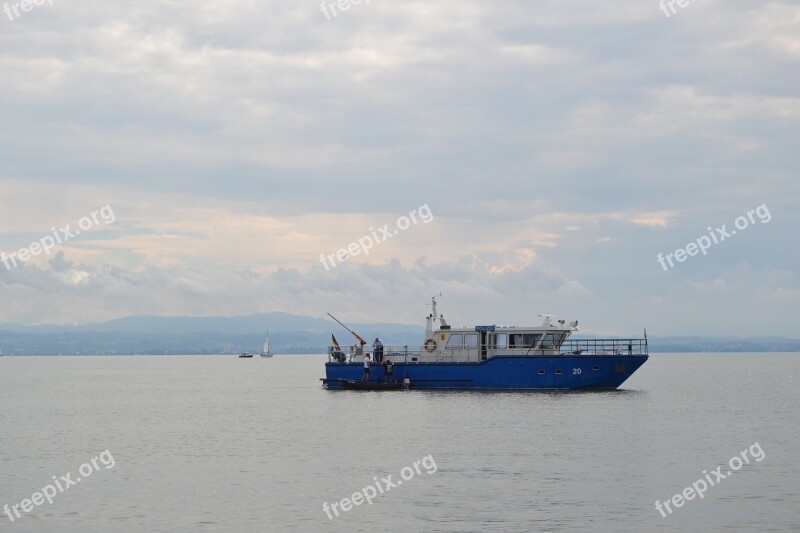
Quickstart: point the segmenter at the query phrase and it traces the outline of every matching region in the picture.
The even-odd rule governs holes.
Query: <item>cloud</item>
[[[0,40],[4,117],[0,127],[0,250],[10,253],[106,204],[112,205],[118,221],[93,230],[12,272],[0,266],[0,297],[11,305],[4,320],[70,322],[133,314],[225,314],[274,309],[310,313],[337,305],[361,320],[377,316],[415,321],[420,303],[441,289],[464,320],[501,320],[510,323],[554,309],[609,331],[644,320],[678,332],[701,322],[721,332],[759,330],[729,311],[757,305],[772,333],[783,333],[786,306],[796,297],[797,252],[787,245],[797,225],[800,99],[796,96],[799,8],[790,2],[698,1],[667,20],[654,3],[568,1],[435,4],[422,1],[362,4],[328,21],[316,3],[231,1],[195,4],[171,0],[149,0],[117,6],[78,1],[39,7],[15,21],[3,20]],[[776,220],[665,274],[654,260],[658,252],[671,251],[752,207],[767,202]],[[412,228],[327,273],[318,256],[333,253],[422,204],[430,204],[437,220]],[[749,291],[727,269],[746,261],[754,271],[744,276],[764,292]],[[758,275],[767,275],[773,284],[758,285]]]

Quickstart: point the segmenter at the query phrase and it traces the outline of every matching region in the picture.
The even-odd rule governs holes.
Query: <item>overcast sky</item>
[[[56,233],[62,242],[23,261],[0,263],[0,322],[77,324],[133,315],[236,315],[277,310],[314,316],[330,311],[345,320],[421,323],[431,296],[442,291],[441,310],[454,324],[539,324],[538,313],[556,314],[596,333],[670,335],[777,335],[799,337],[798,165],[800,149],[800,5],[790,1],[697,0],[664,14],[657,0],[439,1],[372,0],[324,14],[319,0],[249,1],[150,0],[99,2],[56,0],[14,9],[0,15],[0,249],[7,258]],[[700,252],[658,260],[724,226],[730,236]],[[341,264],[334,254],[362,238],[385,240]]]

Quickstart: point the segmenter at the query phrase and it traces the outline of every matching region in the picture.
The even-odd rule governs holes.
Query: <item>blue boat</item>
[[[528,327],[489,325],[452,328],[442,315],[437,314],[437,302],[434,296],[427,319],[425,340],[419,349],[387,346],[371,351],[363,345],[352,348],[348,355],[335,346],[328,348],[329,359],[326,365],[326,377],[321,380],[328,389],[341,389],[343,382],[359,381],[364,373],[364,357],[371,359],[369,382],[386,382],[386,361],[391,359],[393,370],[389,382],[404,382],[414,389],[519,390],[569,390],[580,389],[601,390],[618,388],[649,358],[646,338],[616,339],[568,339],[578,328],[578,322],[553,321],[553,315],[541,315],[544,319],[540,326]]]

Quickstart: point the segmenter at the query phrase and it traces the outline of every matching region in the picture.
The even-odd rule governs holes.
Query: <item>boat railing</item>
[[[568,339],[562,343],[560,347],[536,348],[519,346],[511,348],[487,347],[487,355],[511,355],[515,356],[548,355],[552,356],[563,355],[588,356],[608,355],[609,356],[648,355],[648,346],[647,339]],[[436,361],[478,361],[485,359],[479,349],[473,350],[458,350],[458,358],[452,350],[438,350],[430,353],[422,347],[415,349],[404,346],[384,346],[383,352],[384,358],[389,357],[394,361],[414,361],[426,355]],[[369,355],[374,362],[374,350],[371,346],[357,347],[350,346],[337,351],[332,347],[328,348],[329,360],[341,362],[363,362],[365,354]]]
[[[369,355],[374,362],[375,349],[370,346],[366,346],[360,347],[356,346],[342,347],[337,351],[334,347],[328,347],[328,355],[330,361],[334,361],[343,362],[347,361],[354,362],[363,362],[365,355]],[[418,358],[422,353],[422,348],[414,349],[407,346],[396,346],[384,345],[383,350],[383,354],[384,358],[389,357],[396,361],[400,358],[411,360],[411,358]]]
[[[385,357],[386,355],[397,356],[402,356],[406,355],[411,356],[417,356],[421,354],[422,348],[415,349],[406,345],[402,346],[384,346],[383,352]]]
[[[562,343],[559,352],[560,354],[579,355],[615,355],[619,356],[632,355],[648,355],[648,346],[647,339],[569,339]]]
[[[490,350],[495,354],[519,356],[534,355],[540,356],[545,355],[584,355],[588,356],[607,355],[614,355],[619,356],[648,354],[647,339],[571,339],[563,342],[560,346],[539,347],[521,346],[502,348],[497,347]]]

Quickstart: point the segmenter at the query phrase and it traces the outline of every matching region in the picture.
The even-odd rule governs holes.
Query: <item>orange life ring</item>
[[[424,346],[426,351],[428,352],[432,352],[436,350],[437,346],[437,344],[435,340],[431,338],[430,338],[425,341]]]

